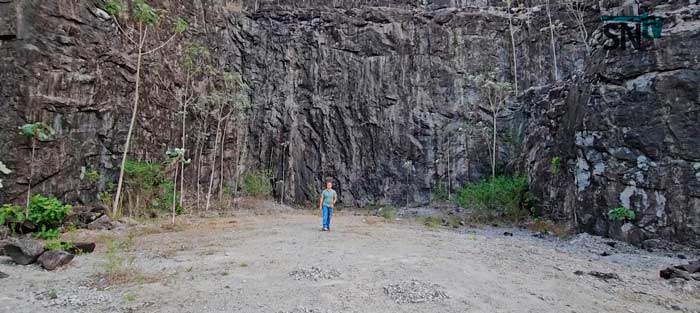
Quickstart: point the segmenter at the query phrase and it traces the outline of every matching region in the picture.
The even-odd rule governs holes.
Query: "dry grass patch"
[[[363,217],[363,222],[364,222],[369,225],[372,225],[382,223],[386,223],[387,221],[384,217],[374,216],[369,216],[364,218]]]
[[[130,231],[127,235],[121,238],[117,238],[112,236],[101,236],[101,240],[105,249],[104,259],[99,263],[99,270],[94,279],[94,284],[99,288],[106,288],[110,286],[149,283],[161,280],[161,275],[153,273],[145,273],[135,265],[136,256],[134,255],[136,242],[135,238],[140,235],[134,231]]]
[[[549,233],[563,239],[570,238],[574,233],[569,229],[562,225],[554,223],[553,221],[547,220],[540,219],[527,223],[526,226],[531,232]]]

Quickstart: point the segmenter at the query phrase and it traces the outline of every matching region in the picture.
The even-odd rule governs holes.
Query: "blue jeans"
[[[323,228],[328,229],[330,229],[330,224],[333,208],[329,207],[330,206],[323,205],[322,209],[323,215]]]

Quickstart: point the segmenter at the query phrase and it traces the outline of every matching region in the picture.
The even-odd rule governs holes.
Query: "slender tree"
[[[588,41],[589,35],[586,27],[585,22],[586,1],[576,0],[561,0],[564,5],[569,13],[571,14],[575,21],[579,30],[580,35],[583,42],[585,46],[587,53],[590,53],[590,47]]]
[[[550,5],[550,0],[546,0],[546,9],[548,17],[549,22],[550,38],[552,53],[553,57],[554,73],[555,80],[558,81],[559,79],[558,61],[556,49],[556,45],[554,33],[554,28],[555,28],[552,21]]]
[[[516,43],[515,45],[514,30],[512,20],[513,13],[512,4],[512,0],[506,0],[508,11],[508,19],[510,36],[512,48],[513,62],[513,72],[514,78],[515,94],[518,95],[518,75],[517,58]]]
[[[196,43],[188,43],[185,47],[181,62],[185,76],[185,84],[175,90],[174,94],[180,105],[181,131],[181,148],[184,154],[183,159],[187,153],[186,147],[187,135],[187,122],[188,111],[193,103],[195,103],[197,98],[195,92],[196,77],[204,72],[204,64],[209,56],[209,52],[207,48]],[[180,188],[179,205],[183,206],[185,194],[184,189],[184,181],[185,177],[184,172],[185,163],[181,162],[180,175]]]
[[[214,147],[211,153],[211,169],[205,210],[208,211],[211,203],[211,197],[215,172],[216,172],[216,157],[218,150],[219,139],[225,136],[221,133],[222,123],[241,110],[244,110],[250,106],[247,100],[247,86],[243,81],[241,77],[238,73],[224,71],[221,75],[223,86],[223,90],[212,93],[208,98],[210,102],[214,103],[217,107],[217,123]],[[223,153],[221,161],[223,163]],[[218,178],[223,180],[223,177]]]
[[[402,167],[406,172],[406,189],[407,187],[406,194],[406,206],[408,207],[409,203],[410,191],[410,178],[412,174],[415,170],[415,168],[412,161],[410,160],[405,160],[407,161],[403,162]]]
[[[26,124],[20,127],[20,133],[29,139],[31,148],[30,156],[30,160],[27,181],[28,184],[26,202],[26,214],[28,214],[29,205],[31,196],[31,191],[33,171],[33,167],[35,156],[36,145],[37,141],[42,142],[52,141],[55,134],[54,129],[42,122],[34,122],[36,123]]]
[[[105,11],[109,13],[113,18],[119,29],[129,42],[136,46],[137,54],[137,59],[135,79],[135,87],[131,115],[126,141],[124,146],[120,168],[120,172],[112,210],[113,215],[118,215],[120,199],[124,177],[124,170],[133,133],[137,116],[141,81],[141,67],[144,56],[151,54],[160,50],[173,40],[177,35],[183,33],[188,27],[187,23],[183,20],[178,18],[175,21],[172,35],[166,40],[157,45],[157,39],[153,40],[148,40],[148,30],[158,27],[164,16],[162,12],[155,9],[149,5],[143,0],[134,0],[133,5],[132,16],[135,27],[135,31],[136,38],[132,37],[129,32],[124,30],[119,23],[119,18],[122,12],[124,5],[118,0],[109,0],[105,5]],[[150,48],[147,46],[147,42],[154,42],[157,46]]]
[[[173,181],[172,220],[172,224],[175,225],[176,207],[177,198],[178,172],[180,173],[180,177],[184,176],[184,166],[190,163],[192,161],[185,158],[185,150],[180,148],[176,148],[172,149],[169,149],[166,154],[170,162],[170,165],[174,165],[175,170],[173,177]],[[182,171],[178,171],[181,169],[182,167]]]
[[[510,83],[499,81],[496,77],[498,70],[497,68],[496,71],[483,73],[475,75],[468,75],[466,79],[471,82],[473,86],[477,88],[483,100],[487,102],[487,110],[492,119],[492,147],[491,151],[492,177],[495,177],[496,173],[495,173],[497,154],[497,120],[498,116],[504,107],[506,101],[513,91],[512,86]]]

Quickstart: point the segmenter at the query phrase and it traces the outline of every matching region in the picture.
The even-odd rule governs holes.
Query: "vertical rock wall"
[[[151,1],[155,6],[167,8],[170,14],[186,17],[192,26],[187,35],[145,60],[141,107],[131,156],[144,160],[161,160],[168,147],[179,146],[178,106],[171,90],[184,79],[177,61],[182,52],[180,43],[196,41],[209,47],[219,68],[238,70],[251,89],[249,96],[255,107],[248,122],[229,126],[226,137],[224,180],[230,180],[235,170],[235,154],[245,151],[239,170],[271,169],[274,181],[284,181],[285,201],[303,202],[313,198],[323,178],[335,179],[342,204],[351,205],[386,202],[398,204],[427,202],[437,185],[457,186],[489,176],[489,114],[475,89],[463,77],[486,70],[496,70],[502,79],[513,82],[516,63],[520,100],[511,103],[499,119],[498,167],[503,171],[527,173],[543,213],[587,231],[635,240],[658,237],[698,243],[698,125],[697,63],[698,5],[687,1],[652,1],[641,7],[669,18],[662,38],[654,41],[646,52],[607,52],[600,49],[599,15],[629,12],[629,1],[598,1],[587,6],[585,20],[594,50],[587,54],[572,16],[558,5],[551,6],[560,81],[555,83],[546,1],[521,1],[513,11],[515,62],[506,12],[499,1],[461,0],[366,0],[362,1],[278,0],[199,0],[195,1]],[[71,202],[91,202],[115,175],[128,124],[135,69],[135,52],[108,17],[98,9],[100,1],[72,1],[4,0],[0,2],[0,147],[0,159],[15,170],[0,191],[0,202],[21,202],[29,169],[29,143],[17,133],[17,127],[28,122],[45,121],[58,130],[57,140],[39,145],[33,180],[36,192],[51,193]],[[604,214],[621,203],[641,212],[639,222],[633,225],[612,225]],[[96,184],[80,179],[88,169],[98,170],[103,178]],[[210,124],[204,143],[205,157],[214,146],[215,135]],[[210,166],[198,178],[190,168],[188,188],[209,177]],[[555,155],[561,158],[562,169],[553,175],[550,162]],[[244,148],[237,136],[242,128],[250,134]],[[194,147],[196,136],[189,136],[187,146]],[[163,40],[167,34],[153,33]],[[402,165],[410,161],[412,171]]]

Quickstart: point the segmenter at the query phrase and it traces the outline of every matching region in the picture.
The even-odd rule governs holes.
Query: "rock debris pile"
[[[300,269],[292,271],[289,276],[296,280],[309,280],[314,281],[334,279],[340,276],[340,272],[337,270],[332,268],[327,270],[313,266],[307,269]]]
[[[423,282],[415,280],[407,281],[389,285],[384,287],[384,292],[393,300],[400,304],[414,303],[437,302],[449,298],[440,285]]]

